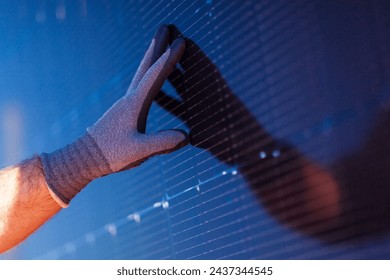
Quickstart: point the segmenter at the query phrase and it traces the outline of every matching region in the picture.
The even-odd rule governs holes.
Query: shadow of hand
[[[337,201],[337,185],[326,171],[307,159],[291,146],[276,140],[268,133],[246,107],[234,94],[215,65],[199,47],[196,43],[186,37],[186,51],[180,62],[180,69],[176,68],[169,79],[179,95],[181,100],[160,92],[156,99],[158,104],[185,122],[190,129],[190,141],[192,145],[206,150],[223,163],[237,166],[240,173],[248,183],[252,191],[269,212],[282,222],[300,230],[310,221],[306,218],[302,222],[302,217],[309,217],[311,223],[317,219],[322,221],[334,216],[338,210]],[[171,41],[182,35],[176,27],[170,25]],[[328,211],[316,212],[317,208],[326,207],[323,205],[334,205],[329,207]],[[326,197],[323,190],[326,184],[331,195]],[[318,201],[311,200],[313,196],[323,197]],[[315,214],[308,215],[309,211]],[[291,202],[286,204],[287,199]]]
[[[159,105],[179,118],[187,124],[190,129],[190,141],[192,145],[206,150],[223,163],[236,166],[258,200],[271,215],[285,225],[325,241],[333,243],[352,235],[351,231],[347,229],[343,237],[341,233],[335,233],[339,229],[344,230],[348,225],[343,217],[345,209],[342,205],[340,184],[331,173],[306,157],[292,146],[277,140],[269,134],[240,100],[234,94],[215,65],[199,47],[195,42],[186,38],[186,51],[179,64],[169,78],[170,83],[174,86],[180,98],[172,97],[161,91],[155,100]],[[170,25],[171,41],[182,35],[176,27]]]
[[[187,124],[190,129],[190,140],[192,145],[207,150],[220,161],[229,164],[241,164],[248,161],[250,157],[257,158],[260,152],[272,154],[275,143],[245,106],[233,93],[218,69],[197,44],[190,39],[186,38],[186,51],[180,62],[180,68],[176,68],[169,78],[170,83],[174,86],[181,99],[174,98],[162,92],[157,96],[156,101],[159,105],[179,118]],[[172,41],[178,37],[182,37],[181,32],[171,24],[170,28]]]

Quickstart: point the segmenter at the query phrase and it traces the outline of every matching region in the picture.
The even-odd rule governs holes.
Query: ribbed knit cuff
[[[46,181],[51,191],[66,205],[92,180],[107,174],[112,173],[112,171],[102,152],[91,135],[87,133],[85,135],[77,140],[73,143],[66,146],[49,154],[45,153],[41,154],[42,164]]]

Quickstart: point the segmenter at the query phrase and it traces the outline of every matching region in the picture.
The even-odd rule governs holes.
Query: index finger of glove
[[[141,62],[132,81],[130,86],[128,90],[128,94],[135,90],[144,76],[148,70],[159,58],[163,54],[167,47],[169,42],[169,31],[167,26],[161,25],[155,34],[150,45]]]
[[[147,115],[153,100],[160,90],[164,82],[174,69],[176,64],[178,63],[184,52],[185,48],[185,44],[184,39],[181,38],[176,40],[160,58],[149,69],[137,87],[132,97],[136,104],[136,113],[138,113],[138,117],[137,128],[139,132],[145,132]]]

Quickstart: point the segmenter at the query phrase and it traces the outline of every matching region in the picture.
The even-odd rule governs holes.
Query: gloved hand
[[[185,43],[182,38],[178,38],[167,48],[169,41],[169,33],[166,26],[162,26],[157,32],[138,69],[125,96],[120,99],[92,126],[88,128],[84,136],[71,144],[50,154],[43,153],[41,157],[44,174],[52,196],[61,206],[66,207],[74,196],[78,193],[92,180],[105,175],[135,167],[153,155],[168,153],[188,144],[188,138],[185,132],[177,130],[167,130],[154,133],[145,133],[147,117],[152,101],[173,69],[184,53]]]

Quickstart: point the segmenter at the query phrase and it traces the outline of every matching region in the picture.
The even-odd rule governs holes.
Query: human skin
[[[49,192],[43,173],[40,157],[36,156],[19,164],[0,170],[0,254],[17,245],[28,237],[58,212],[62,209]]]

